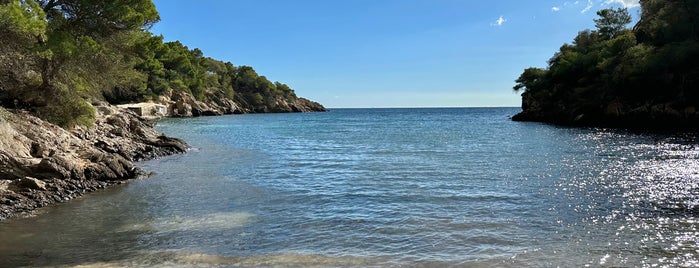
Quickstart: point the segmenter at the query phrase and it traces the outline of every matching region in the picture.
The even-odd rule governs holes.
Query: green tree
[[[629,23],[631,23],[632,19],[628,12],[627,8],[620,8],[616,9],[604,9],[597,12],[597,14],[600,18],[594,20],[596,28],[597,28],[601,36],[607,39],[610,39],[615,37],[624,30]]]
[[[159,20],[159,15],[152,1],[148,0],[103,0],[99,1],[89,0],[39,0],[54,31],[68,32],[76,36],[85,35],[95,37],[108,36],[117,32],[125,31],[144,28],[148,28]]]
[[[199,49],[190,49],[178,41],[165,43],[162,36],[154,36],[147,29],[160,19],[152,0],[0,0],[0,97],[0,104],[26,107],[47,119],[62,126],[89,125],[95,117],[90,102],[97,99],[117,103],[154,99],[173,90],[189,92],[198,100],[231,104],[223,98],[235,99],[246,109],[256,111],[269,111],[281,101],[297,99],[294,91],[287,85],[277,82],[273,83],[264,76],[258,75],[252,67],[246,66],[237,67],[230,63],[209,58]]]
[[[631,108],[637,117],[657,104],[681,108],[699,106],[699,1],[689,0],[641,0],[641,19],[631,30],[625,27],[632,20],[626,9],[606,9],[598,11],[599,18],[594,20],[597,30],[586,30],[579,33],[572,45],[566,44],[551,58],[547,69],[527,68],[515,82],[514,91],[522,91],[524,116],[533,115],[535,120],[570,123],[582,118],[595,118],[604,120],[605,115],[619,116],[619,107]]]
[[[151,0],[108,0],[102,1],[80,0],[39,0],[48,21],[48,40],[39,40],[39,46],[41,50],[43,87],[47,90],[51,85],[52,80],[69,61],[76,59],[79,54],[99,55],[100,52],[109,52],[101,45],[106,39],[114,37],[121,33],[131,31],[138,31],[149,27],[160,18]],[[73,66],[78,65],[92,65],[96,62],[72,61]],[[97,57],[89,56],[80,60],[101,60]],[[103,78],[96,74],[98,78]]]
[[[41,84],[41,77],[33,60],[36,55],[33,51],[33,47],[39,39],[45,39],[47,24],[43,10],[35,0],[17,1],[0,0],[0,102],[12,107],[17,105],[18,99],[23,105],[30,99],[36,98],[36,94],[27,94],[35,91]]]
[[[143,36],[144,31],[160,18],[151,0],[105,0],[101,1],[79,0],[39,0],[38,2],[46,16],[46,38],[39,36],[35,45],[37,65],[42,81],[33,104],[43,114],[61,110],[71,103],[83,104],[79,102],[65,100],[67,98],[99,98],[102,92],[111,90],[116,87],[142,87],[146,81],[145,77],[133,71],[134,59],[132,49],[136,40]],[[58,113],[66,117],[79,118],[93,118],[94,116],[80,116],[69,113]],[[67,126],[72,124],[70,120],[52,120]],[[76,109],[89,113],[91,109]],[[79,120],[75,122],[82,124],[87,120]]]
[[[547,75],[547,70],[539,68],[535,68],[531,67],[526,69],[516,81],[517,84],[513,88],[515,92],[524,91],[534,91],[542,88],[546,80],[545,76]]]
[[[691,39],[695,40],[699,39],[699,1],[691,0],[640,0],[642,11],[641,18],[635,28],[640,41],[654,44],[660,46],[672,42],[682,41]]]
[[[26,35],[33,37],[40,37],[44,35],[47,27],[46,16],[41,7],[35,0],[26,0],[24,1],[9,1],[6,3],[0,2],[0,28],[4,32],[9,32]],[[8,42],[11,40],[2,40]]]

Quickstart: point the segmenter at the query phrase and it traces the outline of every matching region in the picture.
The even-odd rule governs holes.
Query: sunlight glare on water
[[[511,122],[508,117],[518,111],[513,108],[468,108],[460,109],[336,109],[327,113],[248,115],[163,120],[157,126],[168,135],[184,138],[195,148],[187,154],[141,163],[155,176],[40,211],[39,216],[0,223],[0,266],[215,266],[370,267],[375,266],[548,267],[612,266],[616,267],[699,266],[697,220],[699,209],[699,150],[696,135],[637,133],[619,130],[562,128],[543,124]]]

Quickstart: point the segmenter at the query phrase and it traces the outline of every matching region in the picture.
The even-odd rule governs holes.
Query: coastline
[[[258,110],[247,108],[229,99],[220,99],[216,102],[199,102],[186,93],[162,98],[149,107],[154,109],[134,110],[127,105],[120,107],[104,103],[94,104],[96,112],[96,123],[90,127],[77,127],[67,130],[47,122],[23,110],[11,110],[0,107],[0,221],[17,217],[28,216],[38,208],[70,200],[88,193],[147,176],[147,172],[134,165],[138,162],[175,154],[186,153],[189,147],[184,140],[168,137],[155,130],[154,124],[157,119],[167,117],[181,117],[214,116],[228,114],[327,111],[322,105],[302,98],[293,101],[275,100],[270,108]],[[166,110],[159,112],[163,106]]]
[[[689,118],[666,116],[653,117],[640,115],[619,117],[613,116],[603,116],[586,114],[582,113],[575,116],[563,117],[559,115],[551,116],[539,116],[521,112],[510,117],[512,121],[521,122],[535,122],[566,127],[581,127],[618,129],[622,129],[639,132],[660,133],[695,132],[699,131],[699,118]]]
[[[42,120],[24,111],[11,111],[0,108],[0,162],[0,220],[26,215],[38,208],[73,199],[88,193],[143,176],[146,172],[135,166],[135,162],[186,152],[188,145],[182,140],[165,136],[155,130],[151,121],[139,117],[132,113],[114,106],[101,105],[96,107],[97,119],[93,127],[77,127],[71,130],[66,130]]]
[[[571,127],[596,127],[626,129],[642,131],[661,132],[692,131],[699,131],[699,109],[693,105],[680,101],[671,101],[667,102],[655,100],[649,100],[643,103],[639,103],[616,101],[594,105],[586,105],[582,103],[566,103],[562,102],[550,103],[536,98],[526,91],[522,96],[522,112],[512,116],[512,121],[529,122],[538,122]]]

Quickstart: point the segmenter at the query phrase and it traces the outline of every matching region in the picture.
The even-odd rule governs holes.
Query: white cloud
[[[581,13],[585,13],[592,9],[593,5],[593,4],[592,0],[588,0],[587,6],[581,11]]]
[[[640,5],[639,0],[606,0],[605,4],[619,4],[623,7],[626,8],[630,8],[639,7]]]
[[[501,26],[506,22],[508,21],[502,16],[500,16],[495,22],[495,23],[491,25],[497,26]]]
[[[601,8],[606,8],[603,6],[616,5],[623,7],[631,9],[640,7],[640,0],[583,0],[578,0],[574,1],[565,1],[562,5],[558,5],[551,7],[552,12],[558,12],[569,8],[573,8],[573,6],[583,6],[580,4],[584,4],[584,8],[579,12],[584,14],[594,9]],[[500,23],[493,25],[502,25]]]

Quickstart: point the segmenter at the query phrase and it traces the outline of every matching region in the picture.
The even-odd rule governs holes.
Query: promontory
[[[207,57],[198,49],[191,49],[178,41],[165,42],[163,37],[153,35],[148,29],[160,19],[152,0],[9,0],[0,2],[0,220],[31,212],[36,208],[71,199],[85,193],[147,175],[134,162],[186,152],[189,146],[182,140],[165,136],[154,129],[155,120],[162,117],[181,117],[249,113],[326,111],[321,104],[299,97],[287,84],[271,81],[248,66],[239,66]]]
[[[633,20],[627,9],[605,9],[597,12],[598,18],[594,20],[597,29],[580,31],[571,44],[564,44],[556,54],[549,60],[546,68],[527,68],[516,81],[515,91],[522,92],[522,112],[512,118],[518,121],[538,121],[565,125],[618,127],[661,130],[688,129],[699,130],[699,1],[689,0],[640,0],[640,20],[631,28],[626,28]]]

